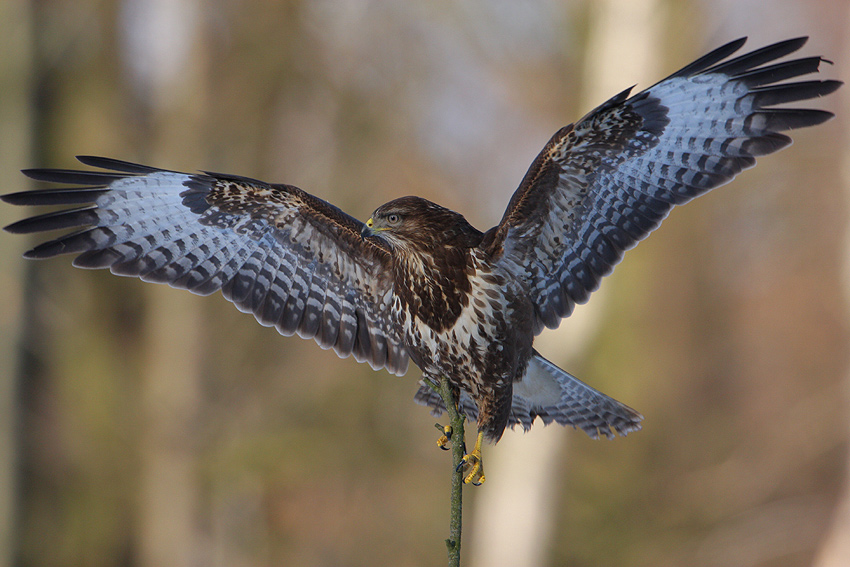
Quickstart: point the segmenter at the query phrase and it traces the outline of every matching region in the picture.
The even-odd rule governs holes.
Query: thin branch
[[[459,412],[452,387],[447,378],[442,377],[438,388],[435,388],[440,395],[446,408],[452,430],[451,438],[452,462],[451,491],[450,536],[446,541],[449,563],[449,567],[460,567],[461,534],[462,530],[462,490],[463,486],[461,464],[465,452],[464,439],[464,415]]]

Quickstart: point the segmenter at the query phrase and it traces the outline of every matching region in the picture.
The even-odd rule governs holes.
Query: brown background
[[[4,1],[0,6],[0,157],[5,193],[32,187],[16,170],[26,167],[70,167],[76,154],[103,155],[186,171],[209,169],[294,184],[335,203],[361,220],[391,197],[415,193],[461,211],[480,229],[493,225],[535,154],[556,130],[630,84],[645,87],[722,43],[749,34],[751,48],[797,35],[813,36],[803,53],[834,58],[824,77],[846,79],[850,65],[850,6],[826,1],[591,0],[518,2],[142,0]],[[398,379],[260,326],[218,296],[204,298],[99,272],[73,269],[66,259],[35,263],[19,259],[27,240],[3,233],[0,252],[0,566],[439,565],[445,561],[449,457],[435,448],[434,419],[412,401],[418,370]],[[844,507],[848,432],[847,91],[815,104],[840,114],[832,123],[794,134],[796,144],[712,194],[674,212],[659,232],[632,252],[586,308],[538,342],[545,355],[646,415],[644,431],[613,442],[591,441],[578,432],[548,428],[542,435],[512,435],[486,452],[488,484],[467,492],[465,555],[471,565],[493,565],[513,549],[525,565],[726,566],[850,565],[850,512]],[[0,206],[2,225],[19,219],[25,211]]]

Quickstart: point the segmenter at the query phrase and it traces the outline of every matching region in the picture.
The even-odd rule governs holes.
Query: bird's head
[[[366,222],[361,232],[362,238],[376,237],[381,238],[394,248],[410,251],[424,247],[431,248],[437,245],[460,246],[470,247],[476,245],[480,239],[480,233],[467,222],[463,216],[427,200],[417,197],[403,197],[389,202],[379,207]]]

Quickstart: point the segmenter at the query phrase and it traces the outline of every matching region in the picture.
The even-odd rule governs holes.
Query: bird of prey
[[[788,81],[817,71],[824,59],[816,56],[776,62],[801,48],[808,38],[789,39],[731,59],[746,38],[725,44],[637,95],[625,90],[553,136],[531,165],[497,225],[482,233],[460,214],[416,196],[401,197],[380,206],[365,223],[297,187],[214,173],[182,173],[98,157],[77,158],[97,171],[34,169],[23,171],[32,179],[74,186],[8,194],[2,199],[14,205],[67,205],[72,207],[22,220],[5,228],[14,234],[73,229],[26,252],[27,259],[77,253],[74,266],[97,268],[206,295],[219,290],[241,310],[284,335],[298,334],[338,353],[402,376],[411,360],[423,371],[416,399],[439,412],[446,408],[430,386],[446,376],[454,389],[460,410],[477,424],[477,441],[464,460],[464,482],[483,483],[482,440],[498,441],[507,425],[530,428],[534,419],[579,427],[593,437],[640,430],[641,414],[586,385],[542,357],[533,347],[534,337],[547,327],[554,328],[579,304],[584,303],[625,254],[661,223],[671,209],[731,180],[742,170],[754,166],[756,157],[776,152],[792,142],[782,131],[821,124],[833,115],[826,111],[777,105],[820,97],[835,91],[842,83],[831,80]]]

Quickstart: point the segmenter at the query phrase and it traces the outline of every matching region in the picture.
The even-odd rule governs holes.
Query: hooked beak
[[[361,240],[365,240],[367,237],[374,236],[375,232],[372,227],[374,223],[371,217],[366,221],[361,231]]]

